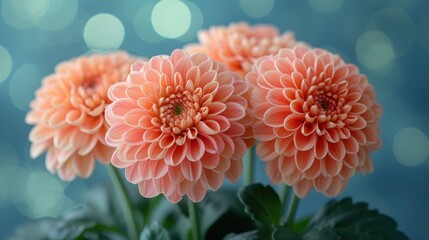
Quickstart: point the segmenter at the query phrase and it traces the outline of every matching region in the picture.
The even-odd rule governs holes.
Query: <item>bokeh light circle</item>
[[[36,19],[44,15],[47,11],[49,4],[52,1],[48,0],[17,0],[19,1],[13,0],[14,4],[18,4],[15,6],[24,10],[24,11],[30,19]]]
[[[52,31],[59,30],[67,26],[75,19],[78,8],[78,0],[4,0],[1,9],[3,18],[8,25],[15,28],[24,29],[35,26],[41,29]]]
[[[13,64],[12,58],[10,54],[7,49],[0,45],[0,83],[1,83],[6,80],[9,76],[11,72]]]
[[[41,17],[46,11],[49,0],[3,0],[1,7],[2,15],[5,22],[10,26],[15,28],[24,29],[33,26],[34,21]]]
[[[151,20],[153,27],[158,34],[166,38],[177,38],[185,34],[188,30],[191,24],[191,12],[186,4],[178,0],[162,0],[157,3],[154,7],[151,14]]]
[[[402,164],[409,167],[418,166],[425,162],[429,154],[429,141],[427,137],[423,132],[416,128],[411,127],[407,127],[402,129],[397,132],[394,138],[392,147],[394,155],[397,161]]]
[[[343,0],[308,0],[309,5],[315,10],[321,13],[326,14],[330,14],[335,12],[342,6],[343,2]]]
[[[41,29],[49,31],[56,31],[64,28],[73,22],[76,17],[78,9],[78,0],[49,0],[47,5],[46,10],[42,16],[34,20],[34,25]],[[37,1],[43,1],[39,0]]]
[[[12,76],[10,81],[9,90],[11,99],[14,105],[19,109],[26,112],[29,110],[29,104],[34,97],[36,89],[40,86],[41,78],[40,67],[34,64],[25,64],[18,68]]]
[[[361,35],[358,40],[356,46],[356,54],[360,62],[366,67],[372,70],[377,71],[384,71],[388,69],[393,65],[395,58],[395,53],[393,48],[392,43],[388,37],[384,33],[377,31],[368,31]]]
[[[261,18],[267,16],[272,10],[274,6],[275,0],[240,0],[239,2],[242,9],[244,13],[251,17],[256,18]]]
[[[396,56],[402,56],[408,52],[413,43],[415,39],[415,29],[414,24],[412,20],[407,12],[400,8],[390,8],[379,11],[375,14],[369,19],[367,29],[370,30],[374,30],[382,32],[391,40]]]
[[[151,14],[155,4],[147,4],[138,9],[135,15],[134,14],[133,24],[135,32],[136,32],[140,39],[141,39],[148,42],[155,43],[160,41],[163,39],[154,29],[151,20]]]
[[[26,199],[16,205],[19,211],[23,214],[29,217],[35,218],[51,216],[51,217],[55,217],[59,216],[62,212],[64,204],[66,197],[63,188],[57,179],[55,179],[52,175],[42,172],[34,172],[29,175],[26,185],[24,189],[26,195]]]
[[[119,19],[112,15],[103,13],[104,14],[98,14],[90,18],[86,24],[84,30],[84,39],[88,47],[93,50],[114,50],[118,49],[121,45],[124,39],[125,31],[124,27],[122,23]]]
[[[191,23],[186,33],[178,38],[178,40],[186,42],[190,41],[196,38],[199,31],[202,29],[203,25],[203,15],[200,9],[197,5],[190,1],[183,1],[188,7],[191,13]]]

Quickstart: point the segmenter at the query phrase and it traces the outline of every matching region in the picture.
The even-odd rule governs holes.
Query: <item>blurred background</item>
[[[168,54],[174,49],[195,41],[197,32],[213,25],[226,25],[232,22],[245,21],[252,24],[267,23],[277,26],[280,31],[295,31],[297,39],[340,54],[349,62],[356,64],[375,86],[379,101],[383,106],[382,130],[383,148],[372,155],[376,171],[366,176],[357,175],[352,178],[348,188],[340,197],[351,196],[356,200],[369,202],[370,207],[392,216],[410,239],[425,239],[429,234],[429,139],[429,110],[428,97],[429,81],[427,73],[429,66],[429,1],[419,0],[248,0],[187,1],[169,0],[158,1],[148,0],[105,1],[87,0],[1,0],[0,37],[0,240],[11,234],[16,226],[37,218],[60,215],[67,209],[87,201],[87,189],[99,182],[107,181],[105,170],[100,164],[90,179],[64,182],[54,175],[50,175],[45,168],[44,157],[34,160],[30,159],[28,135],[31,127],[25,124],[24,119],[28,106],[43,77],[53,72],[55,65],[62,61],[96,50],[111,50],[122,49],[136,55],[149,57],[158,54]],[[329,199],[313,191],[301,204],[298,215],[303,216],[314,212]],[[258,164],[258,180],[266,182],[263,164]]]

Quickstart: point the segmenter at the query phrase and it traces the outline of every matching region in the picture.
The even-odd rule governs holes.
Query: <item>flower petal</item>
[[[297,168],[301,171],[305,171],[309,169],[313,164],[315,158],[314,153],[314,152],[310,150],[311,151],[297,151],[295,155],[295,161]]]
[[[276,106],[269,108],[264,114],[263,119],[264,123],[271,127],[282,127],[290,111],[288,106]]]
[[[193,140],[189,140],[187,143],[188,145],[188,150],[186,156],[188,159],[188,160],[193,162],[200,161],[205,151],[205,147],[203,141],[198,138],[197,138]]]
[[[78,175],[83,178],[88,178],[92,173],[94,169],[95,163],[93,156],[87,155],[86,156],[78,157],[76,156],[73,160],[73,167]]]
[[[295,114],[291,114],[287,116],[284,121],[284,128],[289,131],[294,131],[300,127],[304,123],[305,119],[303,115]]]
[[[156,189],[154,185],[153,180],[147,180],[140,183],[139,184],[139,191],[141,195],[147,198],[151,198],[155,197],[160,194],[160,192],[156,190]]]
[[[196,181],[201,177],[202,171],[202,167],[201,162],[197,161],[198,162],[192,162],[185,159],[180,165],[181,170],[183,175],[185,178],[186,179],[190,181]]]
[[[342,161],[338,161],[328,156],[325,158],[320,160],[321,162],[320,167],[321,165],[321,171],[324,176],[329,177],[333,177],[338,175],[341,170],[342,166]]]
[[[295,185],[294,186],[294,191],[296,195],[300,198],[302,198],[306,197],[311,190],[313,186],[311,180],[304,179],[300,181]]]

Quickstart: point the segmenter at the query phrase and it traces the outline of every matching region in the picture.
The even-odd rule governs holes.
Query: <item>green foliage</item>
[[[350,198],[330,201],[313,217],[305,217],[297,220],[292,229],[280,225],[281,209],[279,197],[272,187],[259,184],[253,184],[238,190],[238,199],[236,190],[224,188],[214,193],[208,193],[205,199],[198,204],[201,229],[206,239],[247,240],[271,239],[276,240],[323,240],[336,239],[359,240],[404,240],[408,239],[402,232],[398,231],[396,222],[391,218],[374,210],[369,210],[367,203],[353,203]],[[86,206],[79,206],[70,210],[57,219],[45,218],[17,228],[9,240],[22,239],[47,240],[60,239],[104,239],[123,240],[127,239],[126,228],[120,207],[108,185],[104,187],[92,189],[88,194],[88,202]],[[136,215],[144,215],[145,226],[140,236],[140,240],[174,240],[189,239],[191,226],[186,205],[182,202],[178,204],[172,204],[162,197],[151,199],[146,199],[136,194],[135,201],[137,205]]]
[[[197,204],[199,215],[201,230],[207,240],[216,239],[222,239],[228,234],[232,232],[239,233],[247,231],[254,230],[254,226],[253,222],[243,210],[241,205],[236,196],[238,190],[232,189],[224,188],[216,192],[209,192],[203,201]],[[189,239],[190,229],[191,225],[188,217],[188,213],[186,201],[179,202],[178,204],[172,204],[163,197],[152,210],[150,220],[159,222],[170,234],[171,239]]]
[[[61,216],[55,219],[49,218],[36,221],[30,224],[24,225],[18,228],[10,239],[32,239],[36,240],[49,239],[55,240],[60,239],[113,239],[122,240],[126,239],[123,234],[124,224],[121,215],[120,208],[112,194],[108,185],[92,189],[88,194],[88,201],[87,206],[79,206],[68,211]]]
[[[368,204],[363,202],[355,203],[352,202],[351,198],[346,198],[340,201],[334,200],[327,203],[313,218],[304,233],[303,238],[309,240],[338,239],[369,240],[404,240],[408,239],[403,233],[398,230],[396,222],[390,217],[380,213],[376,210],[368,210]]]
[[[397,224],[392,218],[380,213],[376,210],[369,210],[367,203],[353,203],[351,199],[347,198],[340,201],[334,200],[327,203],[313,218],[307,217],[301,219],[290,229],[284,226],[279,226],[280,218],[280,201],[278,196],[274,190],[269,186],[265,186],[261,184],[252,184],[241,189],[238,194],[239,199],[243,203],[245,210],[251,217],[255,221],[255,225],[258,229],[258,233],[257,237],[264,239],[313,240],[339,239],[356,240],[404,240],[408,239],[403,233],[397,230]],[[239,238],[252,232],[248,232],[244,234],[230,235],[228,236]]]
[[[98,212],[93,211],[90,209],[81,206],[76,208],[69,211],[56,221],[54,225],[51,229],[49,233],[49,239],[96,239],[102,236],[108,236],[110,232],[115,234],[119,234],[120,229],[116,227],[107,225],[107,223],[101,220],[102,215],[98,215]]]
[[[257,183],[246,186],[240,189],[238,193],[238,197],[244,206],[246,211],[253,220],[257,221],[256,225],[257,225],[259,230],[259,234],[265,239],[271,239],[273,233],[280,224],[281,212],[281,204],[279,196],[271,186],[265,186],[261,184]]]
[[[272,239],[277,240],[286,240],[284,239],[291,240],[302,240],[302,237],[296,234],[289,229],[284,226],[280,227],[278,227],[274,232],[272,236]]]
[[[307,216],[300,219],[294,223],[292,231],[296,233],[297,233],[301,234],[308,226],[312,218],[312,216]]]
[[[153,222],[149,225],[145,227],[140,236],[140,240],[170,240],[170,237],[168,231],[164,228],[157,222],[155,222],[157,221]]]
[[[247,213],[255,220],[259,221],[264,225],[269,226],[273,225],[275,226],[279,225],[280,221],[281,213],[281,205],[279,197],[272,187],[263,185],[258,183],[256,184],[252,184],[240,189],[238,195],[240,201],[244,204],[246,213]]]
[[[233,234],[235,233],[229,234],[223,239],[226,240],[259,240],[262,238],[259,236],[259,232],[257,230],[253,230],[253,231],[246,232],[238,234]]]
[[[201,213],[201,217],[200,215],[199,218],[201,222],[201,228],[203,235],[205,235],[210,227],[228,210],[228,204],[220,200],[212,199],[206,199],[208,200],[203,202],[205,203],[199,204],[200,208],[199,212]]]

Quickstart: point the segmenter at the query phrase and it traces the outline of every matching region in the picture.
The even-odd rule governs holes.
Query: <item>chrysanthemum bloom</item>
[[[257,146],[257,153],[262,160],[267,162],[266,173],[275,184],[283,182],[294,187],[295,193],[300,197],[306,196],[313,187],[328,196],[336,196],[343,191],[349,179],[356,171],[363,173],[374,171],[369,153],[381,147],[381,141],[379,137],[379,120],[382,110],[380,105],[376,102],[374,89],[365,76],[360,74],[357,67],[346,63],[338,56],[320,49],[310,49],[304,46],[298,46],[292,49],[281,49],[277,55],[263,58],[256,63],[247,77],[254,89],[251,100],[255,106],[254,110],[256,121],[254,126],[255,138],[260,141]]]
[[[220,26],[212,27],[207,31],[201,31],[198,36],[199,44],[189,45],[186,50],[193,53],[198,52],[205,53],[215,60],[219,61],[227,65],[229,69],[238,73],[243,76],[250,71],[253,63],[260,57],[276,53],[282,48],[288,48],[292,47],[296,44],[294,34],[288,31],[280,36],[276,27],[269,25],[260,25],[250,26],[246,23],[233,23],[226,27]]]
[[[55,73],[45,78],[40,89],[36,92],[36,99],[31,102],[31,110],[26,117],[26,122],[35,125],[29,136],[32,143],[30,154],[33,159],[47,150],[46,163],[47,169],[52,173],[58,172],[59,177],[64,180],[72,180],[77,176],[87,178],[92,174],[96,159],[105,164],[109,163],[114,150],[105,143],[105,136],[108,126],[104,118],[104,112],[107,105],[111,102],[107,96],[108,89],[113,83],[124,81],[129,73],[130,67],[134,59],[122,51],[103,55],[96,54],[86,57],[81,57],[58,65]]]
[[[260,57],[276,53],[283,48],[290,48],[296,45],[295,37],[292,32],[287,32],[280,35],[277,28],[271,25],[257,25],[251,26],[243,22],[238,23],[233,23],[228,26],[215,26],[206,31],[201,31],[198,35],[199,43],[188,45],[185,49],[191,53],[205,53],[213,59],[225,64],[230,70],[238,73],[244,77],[251,69],[254,62]],[[250,147],[255,143],[254,138],[248,137],[246,141],[247,146]],[[246,128],[246,136],[253,136],[252,128]],[[253,114],[248,107],[246,115],[253,119]],[[250,97],[250,90],[242,95],[247,99]]]
[[[242,169],[242,159],[247,148],[243,138],[245,127],[251,123],[245,115],[247,100],[241,96],[248,89],[247,85],[238,74],[228,71],[224,65],[212,60],[204,54],[196,54],[189,56],[184,50],[176,50],[169,56],[155,56],[148,61],[134,64],[126,82],[114,84],[109,91],[109,97],[113,102],[106,110],[106,119],[111,126],[106,135],[106,143],[117,148],[112,158],[112,164],[119,168],[126,168],[125,172],[127,180],[139,186],[140,193],[145,197],[153,197],[163,193],[170,202],[177,203],[185,194],[194,202],[202,201],[207,189],[216,190],[222,185],[225,176],[233,182],[240,177]]]

